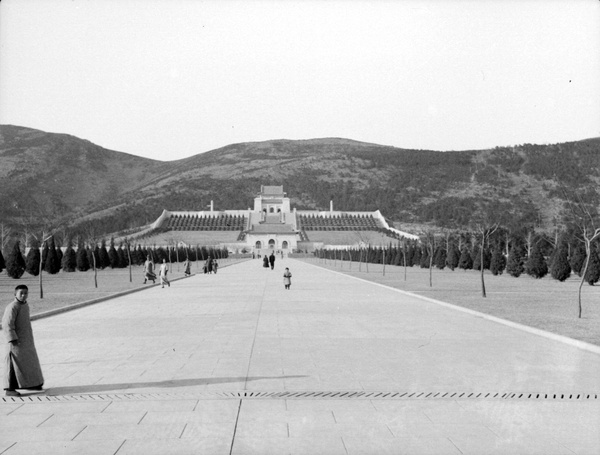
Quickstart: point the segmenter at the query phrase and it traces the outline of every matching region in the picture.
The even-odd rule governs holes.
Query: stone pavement
[[[298,260],[278,259],[274,271],[262,268],[259,259],[220,268],[218,275],[199,275],[173,282],[170,288],[157,287],[32,322],[45,379],[46,392],[19,398],[0,398],[0,454],[242,454],[571,454],[600,454],[600,355],[570,344],[537,335],[383,286],[368,283]],[[282,273],[287,265],[293,274],[291,290],[283,289]]]

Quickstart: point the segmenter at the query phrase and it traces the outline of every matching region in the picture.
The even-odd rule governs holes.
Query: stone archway
[[[282,249],[288,249],[288,243],[287,241],[283,241],[282,244]]]
[[[258,251],[259,250],[262,248],[262,244],[261,241],[257,241],[255,245],[255,247]]]
[[[270,239],[268,243],[269,247],[269,249],[275,249],[275,247],[276,243],[274,239]]]

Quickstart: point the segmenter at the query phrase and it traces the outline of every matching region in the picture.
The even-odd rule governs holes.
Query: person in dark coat
[[[264,268],[268,268],[269,266],[269,260],[267,256],[265,255],[263,258],[263,266]]]
[[[274,269],[275,259],[276,259],[274,253],[275,252],[271,252],[271,255],[269,257],[269,261],[271,269],[272,270]]]
[[[2,321],[3,332],[6,343],[6,352],[4,360],[4,371],[3,386],[6,396],[17,396],[21,395],[14,389],[42,390],[44,379],[35,345],[30,317],[30,310],[27,302],[28,290],[27,285],[18,285],[15,289],[15,299],[6,307]]]

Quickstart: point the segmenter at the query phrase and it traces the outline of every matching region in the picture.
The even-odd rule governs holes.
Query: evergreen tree
[[[426,247],[424,247],[421,252],[420,263],[419,261],[420,268],[427,268],[427,270],[430,266],[430,258],[429,249]]]
[[[447,256],[446,251],[442,246],[438,246],[436,253],[434,257],[434,261],[435,265],[438,269],[442,270],[445,268],[447,260]]]
[[[119,246],[117,250],[117,254],[119,259],[119,268],[124,268],[128,267],[129,263],[129,260],[127,256],[126,250],[121,247],[123,246]]]
[[[0,249],[0,274],[6,267],[6,265],[4,257],[2,253],[1,247]]]
[[[584,279],[589,285],[593,285],[600,280],[600,258],[597,249],[591,244],[590,254],[590,258],[587,270]]]
[[[412,264],[416,266],[421,264],[421,257],[422,251],[421,253],[421,248],[419,245],[415,245],[413,251],[412,260]]]
[[[558,245],[553,254],[553,259],[551,263],[550,272],[552,277],[557,280],[562,282],[566,280],[570,276],[571,272],[571,267],[568,260],[568,251],[566,245]]]
[[[114,242],[111,240],[110,248],[108,250],[109,265],[112,269],[117,268],[119,268],[120,264],[119,263],[119,257],[117,251],[114,246]]]
[[[480,270],[481,262],[481,258],[480,249],[479,245],[474,245],[471,253],[472,265],[473,270]]]
[[[449,250],[447,254],[446,261],[448,268],[453,271],[454,269],[458,267],[460,258],[460,252],[457,247],[454,243],[450,243],[449,248]]]
[[[60,263],[58,255],[55,247],[54,238],[51,236],[49,240],[46,242],[48,247],[46,260],[44,264],[44,269],[47,273],[52,274],[57,274],[60,270]]]
[[[524,272],[524,268],[523,264],[525,251],[521,245],[514,245],[510,250],[506,269],[509,274],[514,277],[518,277]]]
[[[466,247],[464,247],[460,255],[458,267],[465,270],[469,270],[473,269],[473,261],[470,253]]]
[[[77,270],[84,272],[90,269],[90,263],[89,263],[87,251],[83,244],[78,245],[77,256]]]
[[[33,240],[29,251],[26,257],[26,267],[25,271],[29,274],[33,276],[38,276],[40,271],[40,261],[41,257],[39,247],[39,243],[35,240]]]
[[[62,264],[62,270],[65,272],[74,272],[77,267],[77,255],[71,245],[69,244],[65,252],[61,262]]]
[[[492,253],[491,261],[490,266],[490,270],[493,275],[501,275],[506,267],[506,258],[505,258],[500,245],[496,245]]]
[[[59,270],[62,269],[62,266],[63,252],[61,247],[56,247],[55,249],[57,256],[59,266]]]
[[[414,265],[414,260],[413,260],[415,253],[415,248],[413,244],[410,244],[407,248],[406,258],[406,262],[407,262],[406,266],[411,267],[415,266]]]
[[[578,243],[574,248],[570,260],[570,265],[573,272],[581,276],[582,270],[586,259],[587,253],[586,255],[585,247],[582,243]]]
[[[528,259],[525,265],[525,269],[527,274],[535,278],[543,278],[548,272],[548,268],[540,246],[540,242],[534,242],[531,252],[531,255]]]
[[[12,278],[17,279],[21,278],[25,270],[26,264],[24,259],[21,253],[19,241],[16,241],[13,246],[9,255],[6,261],[7,275]]]
[[[100,248],[98,250],[98,257],[97,268],[103,269],[109,267],[111,264],[107,249],[105,240],[102,240]]]

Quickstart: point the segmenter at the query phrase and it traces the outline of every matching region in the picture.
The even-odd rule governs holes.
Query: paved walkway
[[[600,444],[600,355],[565,343],[526,332],[374,284],[370,284],[299,260],[278,260],[274,271],[262,268],[257,259],[220,269],[218,275],[199,275],[172,283],[171,288],[154,288],[32,322],[46,381],[44,394],[0,399],[0,454],[310,454],[599,454]],[[292,290],[284,290],[281,276],[286,265],[293,271]]]

